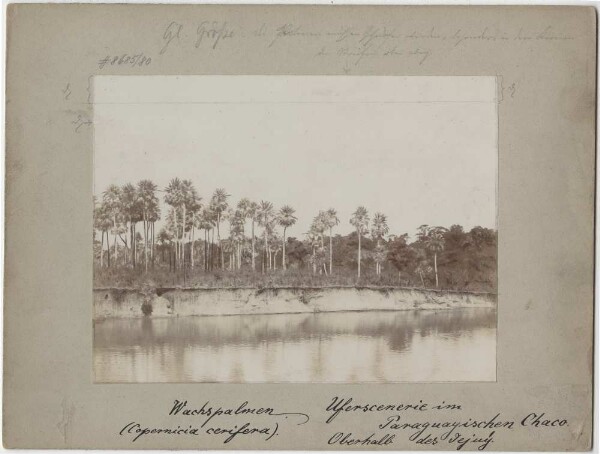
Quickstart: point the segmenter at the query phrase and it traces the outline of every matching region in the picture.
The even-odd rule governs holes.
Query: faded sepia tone
[[[496,227],[497,85],[496,77],[365,77],[269,76],[129,77],[95,77],[94,82],[94,370],[97,382],[295,382],[322,383],[495,381],[497,237]],[[142,325],[125,321],[132,318],[144,318]],[[196,346],[181,352],[177,345]],[[231,332],[246,333],[239,340]]]
[[[355,402],[455,402],[462,406],[456,417],[479,419],[496,416],[517,421],[512,430],[498,431],[490,450],[589,450],[592,432],[593,208],[595,162],[596,18],[592,7],[372,7],[137,5],[9,5],[7,23],[7,161],[3,445],[22,448],[227,449],[348,449],[328,442],[334,433],[376,431],[383,418],[350,412],[327,424],[327,407],[335,396],[355,398]],[[93,153],[91,84],[95,75],[347,75],[432,76],[467,75],[499,76],[498,114],[498,331],[496,383],[329,384],[98,384],[93,382],[92,235]],[[282,424],[277,437],[240,437],[230,444],[208,434],[198,438],[160,436],[144,437],[135,442],[119,433],[132,420],[154,427],[191,423],[186,419],[167,416],[175,399],[233,407],[247,400],[254,406],[276,406],[280,411],[309,413],[311,419],[303,425]],[[547,417],[569,420],[566,426],[542,429],[519,424],[529,413],[543,411]],[[234,31],[216,43],[203,33],[204,20]],[[419,449],[403,432],[386,449]],[[123,54],[138,55],[136,63],[121,63]],[[443,442],[427,449],[457,449]],[[245,423],[241,418],[222,422],[232,425]],[[173,328],[193,333],[193,325]],[[313,333],[328,323],[319,321]]]

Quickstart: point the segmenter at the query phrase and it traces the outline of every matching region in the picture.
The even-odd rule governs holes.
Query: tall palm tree
[[[377,243],[375,256],[376,260],[376,274],[379,275],[381,274],[381,263],[384,256],[384,252],[381,243],[382,238],[389,233],[389,228],[387,224],[387,217],[383,214],[378,212],[374,215],[372,223],[371,232],[371,236]]]
[[[142,180],[138,182],[137,188],[143,224],[144,236],[144,252],[145,270],[148,271],[148,233],[150,220],[154,207],[158,205],[158,199],[156,196],[156,191],[157,187],[151,180]]]
[[[202,213],[202,209],[201,198],[196,195],[195,200],[190,206],[190,218],[191,228],[190,241],[191,239],[190,254],[191,268],[195,267],[194,252],[195,238],[194,236],[196,228],[201,229],[199,225],[201,222]]]
[[[316,250],[320,259],[326,254],[326,249],[324,243],[324,238],[325,232],[329,227],[327,213],[321,210],[313,220],[311,227],[311,231],[317,234],[318,238],[320,241],[320,246]],[[325,261],[319,260],[319,274],[323,271],[327,274],[327,269]]]
[[[118,254],[117,239],[119,233],[119,228],[120,218],[122,214],[121,207],[121,190],[119,186],[112,184],[103,192],[103,204],[105,207],[106,213],[112,220],[112,230],[114,241],[114,260],[116,264]],[[107,243],[108,241],[108,233],[107,235]],[[110,260],[109,265],[110,267]]]
[[[286,232],[287,228],[295,224],[297,217],[293,214],[295,214],[295,210],[289,205],[284,205],[280,210],[277,218],[278,222],[283,228],[282,251],[282,267],[285,272],[286,268],[286,253],[285,249],[286,241]]]
[[[148,219],[150,223],[151,235],[151,246],[150,253],[152,266],[154,266],[155,238],[155,224],[160,218],[161,213],[158,198],[156,198],[155,203],[151,204],[149,208],[149,215]]]
[[[104,236],[106,236],[108,267],[110,267],[110,255],[109,232],[112,226],[112,220],[109,211],[104,203],[101,203],[95,207],[94,212],[94,227],[101,232],[100,264],[101,269],[103,266],[104,244]]]
[[[220,224],[223,212],[227,209],[228,205],[227,199],[229,195],[223,188],[219,188],[215,190],[212,196],[211,203],[212,208],[216,214],[217,218],[216,222],[217,232],[217,239],[221,254],[221,268],[224,269],[224,252],[221,247]]]
[[[311,247],[311,255],[310,262],[313,268],[313,274],[316,274],[317,266],[317,249],[320,245],[319,233],[315,230],[313,225],[310,229],[306,234],[309,243]]]
[[[326,223],[329,229],[329,274],[332,274],[333,253],[332,242],[332,229],[339,224],[339,218],[337,217],[337,213],[335,209],[331,208],[325,212]]]
[[[350,220],[350,224],[354,226],[356,230],[358,238],[358,277],[360,280],[361,272],[361,239],[362,235],[368,233],[369,217],[368,212],[366,208],[360,205],[352,215]]]
[[[135,269],[137,261],[136,226],[137,222],[141,221],[141,203],[137,189],[130,183],[126,183],[121,189],[121,207],[125,217],[129,221],[131,253],[132,265]]]
[[[259,225],[263,228],[264,246],[264,255],[268,254],[268,233],[272,220],[274,207],[273,209],[273,203],[265,201],[261,201],[257,209],[257,220]],[[266,257],[264,257],[262,267],[264,274],[265,270],[265,263]]]
[[[179,234],[178,217],[177,213],[184,203],[184,189],[181,180],[178,178],[173,178],[164,190],[165,194],[164,199],[165,203],[171,206],[174,211],[173,218],[174,223],[173,227],[174,231],[174,236],[176,244],[176,258],[175,262],[178,262],[180,251],[179,243],[180,245]]]
[[[252,270],[255,271],[255,223],[257,222],[259,210],[259,205],[255,202],[249,202],[247,206],[246,213],[246,217],[251,220],[251,256]]]
[[[444,250],[446,228],[442,227],[429,227],[425,225],[419,228],[418,239],[423,242],[427,250],[433,253],[434,259],[434,266],[436,289],[439,285],[437,262],[437,254]]]
[[[185,253],[186,233],[188,233],[188,241],[191,237],[193,226],[193,214],[198,208],[199,198],[196,190],[190,180],[182,180],[182,201],[181,205],[182,213],[182,231],[181,235],[182,249],[181,261],[184,266],[185,264]]]
[[[234,216],[234,220],[231,227],[231,238],[234,245],[234,261],[236,264],[235,268],[238,270],[241,269],[242,255],[242,251],[245,239],[243,218],[239,213]]]
[[[198,217],[198,221],[197,228],[204,230],[204,267],[205,271],[208,271],[210,266],[210,252],[211,252],[209,248],[210,232],[215,226],[214,218],[215,218],[214,214],[208,207],[203,209]]]

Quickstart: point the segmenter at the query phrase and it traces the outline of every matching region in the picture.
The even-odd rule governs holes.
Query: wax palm
[[[369,217],[368,212],[365,207],[361,206],[351,215],[350,224],[354,226],[356,230],[358,238],[358,277],[360,280],[361,272],[361,239],[362,235],[368,233]]]
[[[174,223],[172,227],[174,234],[174,238],[176,246],[175,251],[175,262],[179,261],[181,245],[180,232],[177,213],[182,207],[185,201],[184,188],[182,182],[179,178],[173,178],[164,190],[165,193],[164,198],[165,203],[171,206],[174,212],[172,218]],[[182,236],[184,229],[182,225],[181,232]]]
[[[286,270],[286,250],[285,252],[286,232],[287,228],[290,227],[296,223],[297,219],[295,215],[295,210],[288,205],[284,205],[280,210],[278,214],[278,222],[283,228],[282,253],[282,266],[283,270]]]
[[[122,217],[121,196],[121,190],[119,186],[112,184],[106,190],[103,194],[103,203],[105,207],[106,213],[113,221],[111,229],[114,240],[113,244],[114,246],[114,260],[116,264],[118,254],[117,237],[119,234],[119,225]],[[107,235],[107,243],[108,241],[108,233]],[[109,267],[110,265],[110,259],[109,261]]]
[[[131,256],[132,266],[136,267],[136,253],[137,255],[136,246],[136,225],[141,219],[141,204],[138,191],[136,189],[132,184],[128,183],[121,188],[120,196],[122,212],[129,223],[131,251]]]
[[[205,270],[209,269],[210,258],[209,253],[211,252],[209,249],[210,231],[214,228],[215,224],[215,215],[208,206],[199,211],[196,219],[197,221],[196,227],[199,229],[204,230],[204,266]]]
[[[263,228],[264,246],[264,252],[266,256],[268,249],[268,233],[271,221],[272,221],[274,208],[272,203],[265,201],[261,201],[258,206],[256,215],[258,224]],[[263,259],[263,273],[265,270],[265,264]]]
[[[251,220],[251,259],[252,269],[254,272],[255,268],[255,224],[257,220],[259,206],[257,203],[249,201],[248,199],[243,199],[238,203],[238,208],[240,208],[240,203],[242,206],[244,214],[245,212],[245,217]]]
[[[221,268],[225,267],[224,266],[224,252],[221,247],[220,226],[222,215],[228,207],[227,199],[229,195],[223,188],[219,188],[215,190],[212,196],[211,202],[211,206],[213,210],[216,214],[217,239],[219,247],[221,250]]]
[[[387,224],[387,219],[385,215],[381,213],[376,213],[373,218],[371,230],[371,234],[372,238],[376,241],[376,252],[374,257],[376,264],[376,274],[379,275],[381,274],[381,264],[385,259],[385,250],[381,244],[383,237],[389,233],[389,228]]]
[[[419,226],[418,239],[423,242],[426,249],[433,253],[434,261],[434,267],[436,287],[440,286],[439,285],[437,259],[437,254],[444,250],[445,240],[445,235],[448,229],[441,227],[430,227],[426,225]]]
[[[94,228],[101,231],[100,265],[103,268],[104,242],[104,236],[106,235],[107,242],[108,262],[108,267],[110,267],[110,255],[109,232],[112,226],[113,222],[111,218],[109,210],[107,208],[106,204],[102,203],[95,207],[94,212]]]
[[[156,196],[156,191],[157,187],[151,180],[142,180],[138,183],[137,188],[142,217],[144,236],[144,249],[145,269],[148,270],[148,230],[151,216],[158,206],[158,199]]]
[[[326,224],[329,229],[329,274],[332,274],[333,253],[332,240],[332,231],[333,227],[337,226],[340,222],[335,209],[331,208],[325,212],[325,216]]]

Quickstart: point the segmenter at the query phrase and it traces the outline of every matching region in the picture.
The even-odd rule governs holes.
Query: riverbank
[[[98,288],[93,291],[94,299],[93,315],[95,320],[115,317],[124,318],[149,316],[154,317],[269,314],[353,311],[445,310],[461,308],[495,308],[497,303],[496,294],[392,287],[281,287],[279,288],[228,288],[224,289],[210,288],[162,288],[154,289]]]

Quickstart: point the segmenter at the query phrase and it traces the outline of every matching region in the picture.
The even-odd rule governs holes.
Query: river
[[[303,314],[250,315],[124,319],[114,318],[94,322],[94,373],[96,382],[132,382],[226,382],[230,383],[279,382],[323,383],[496,381],[496,309],[470,308],[446,310],[342,312]]]

